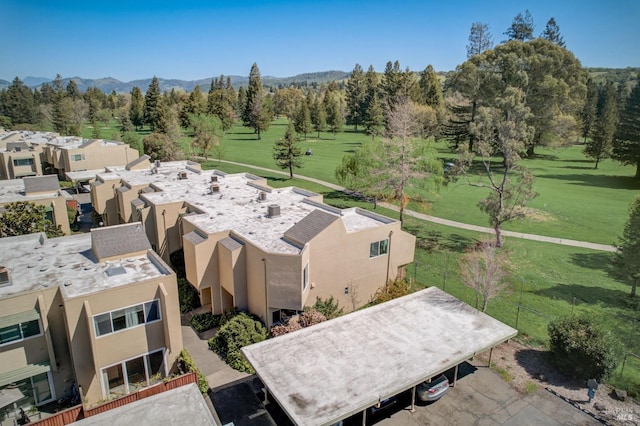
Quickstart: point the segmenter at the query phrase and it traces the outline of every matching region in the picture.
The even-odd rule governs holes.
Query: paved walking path
[[[503,236],[557,244],[610,252],[616,252],[615,246],[553,237],[509,231],[502,231]],[[436,217],[405,209],[405,214],[419,219],[452,227],[485,233],[494,234],[494,230],[492,228],[473,225]],[[294,177],[300,179],[316,183],[338,191],[349,192],[346,188],[332,183],[294,173]],[[289,173],[261,167],[232,161],[220,160],[222,162],[288,176]],[[391,210],[399,211],[399,207],[385,202],[379,202],[378,205]]]

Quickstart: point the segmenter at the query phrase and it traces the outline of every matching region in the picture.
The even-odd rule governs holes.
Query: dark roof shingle
[[[316,209],[286,231],[284,235],[287,240],[300,245],[303,245],[307,243],[334,222],[339,219],[339,217],[321,210]]]
[[[92,229],[91,233],[92,239],[92,249],[98,260],[120,256],[123,257],[129,254],[142,252],[151,249],[151,247],[143,227],[140,223],[128,224]]]
[[[37,193],[46,192],[55,192],[60,189],[60,185],[58,179],[56,175],[46,175],[46,176],[25,177],[23,180],[26,195]]]

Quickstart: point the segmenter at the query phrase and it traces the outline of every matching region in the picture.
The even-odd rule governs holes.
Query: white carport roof
[[[298,425],[328,425],[362,411],[383,399],[401,392],[515,336],[517,330],[473,308],[456,298],[436,288],[432,287],[403,297],[295,332],[248,346],[242,350],[259,377],[293,422]]]

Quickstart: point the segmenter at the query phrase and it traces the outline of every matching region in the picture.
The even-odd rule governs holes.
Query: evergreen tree
[[[158,133],[166,134],[173,140],[177,140],[177,135],[174,133],[180,133],[173,128],[175,119],[175,115],[174,115],[164,99],[164,97],[160,97],[156,104],[150,125]]]
[[[320,133],[325,129],[326,123],[326,113],[323,104],[320,100],[319,96],[313,97],[312,107],[310,111],[310,117],[313,128],[317,133],[318,140],[320,138]],[[309,92],[308,97],[311,96],[311,92]]]
[[[312,124],[311,123],[311,117],[309,108],[306,99],[300,102],[293,121],[296,133],[304,135],[305,141],[307,138],[307,134],[310,132]]]
[[[12,202],[6,205],[4,211],[0,216],[0,238],[23,235],[40,232],[45,232],[48,238],[52,238],[64,235],[59,224],[57,228],[50,220],[46,218],[46,207],[43,205],[35,205],[35,203],[19,201],[20,202]]]
[[[533,39],[533,33],[535,28],[532,16],[527,8],[524,15],[519,12],[513,20],[511,25],[504,34],[508,37],[508,40],[528,41]]]
[[[192,91],[180,110],[179,118],[180,124],[183,128],[187,128],[191,126],[190,119],[190,115],[197,115],[205,113],[205,100],[199,85],[196,85],[193,91]]]
[[[131,98],[129,110],[129,117],[131,122],[135,127],[136,129],[140,130],[144,123],[144,116],[145,108],[144,98],[141,91],[139,87],[134,86],[131,92]]]
[[[421,73],[419,83],[422,103],[432,107],[437,110],[443,107],[444,103],[442,89],[440,82],[436,73],[432,66],[428,65],[426,69]]]
[[[586,82],[587,92],[586,99],[581,113],[582,129],[582,135],[585,143],[589,135],[590,135],[597,117],[598,103],[599,94],[598,87],[590,77]]]
[[[326,122],[330,130],[333,134],[333,138],[335,141],[337,132],[341,131],[342,127],[344,124],[344,117],[342,107],[341,107],[339,95],[336,89],[326,91],[323,101],[323,106],[326,113]]]
[[[240,118],[244,121],[244,113],[246,106],[246,89],[242,86],[240,86],[238,90],[237,97],[236,105],[235,106],[236,112],[236,116]]]
[[[384,127],[384,113],[380,97],[379,80],[373,66],[370,66],[365,76],[365,84],[366,88],[365,99],[365,108],[363,120],[366,133],[372,136],[372,140],[377,136],[381,135]]]
[[[161,97],[160,87],[158,78],[154,76],[151,82],[146,91],[144,101],[144,109],[143,120],[145,124],[149,125],[152,132],[155,131],[156,119],[158,104],[160,103]]]
[[[231,84],[230,77],[227,77],[227,82],[225,86],[224,81],[224,77],[222,74],[219,79],[212,79],[212,81],[208,96],[208,113],[217,117],[220,121],[224,132],[228,131],[232,127],[236,117],[235,106],[235,92]]]
[[[261,140],[261,132],[268,129],[271,119],[271,111],[265,99],[260,73],[257,64],[254,63],[251,67],[248,86],[246,94],[246,105],[243,116],[243,121],[245,126],[253,128],[257,135],[258,140]]]
[[[365,94],[366,90],[364,78],[364,73],[362,67],[358,64],[356,64],[347,82],[346,91],[347,116],[346,118],[347,124],[354,124],[354,131],[358,131],[358,125],[363,123],[365,104]]]
[[[60,74],[57,75],[53,82],[53,94],[52,117],[52,123],[54,130],[62,135],[68,135],[70,130],[71,112],[70,103],[67,101],[66,92],[64,88]]]
[[[78,99],[82,96],[82,95],[76,83],[72,78],[67,84],[66,90],[67,96],[73,100]]]
[[[493,46],[493,37],[490,32],[488,24],[479,22],[476,22],[472,24],[469,37],[469,43],[467,46],[467,59],[480,54],[487,50],[491,49]]]
[[[17,77],[16,77],[8,88],[3,92],[2,103],[0,114],[9,118],[12,125],[23,124],[36,124],[38,119],[37,108],[33,94],[29,88]]]
[[[623,231],[615,258],[615,262],[620,269],[620,272],[624,280],[630,283],[632,287],[630,296],[635,297],[638,284],[640,280],[640,197],[636,197],[629,210],[629,216]]]
[[[193,146],[202,150],[202,156],[208,161],[208,153],[213,146],[219,144],[219,139],[221,124],[217,117],[208,115],[203,113],[192,114],[188,120],[193,128],[194,133],[194,137],[192,142]]]
[[[636,167],[635,178],[640,180],[640,84],[636,84],[627,100],[621,113],[615,137],[613,153],[613,158],[625,164],[633,165]]]
[[[617,124],[618,117],[617,104],[617,90],[614,83],[610,82],[603,90],[602,97],[602,107],[598,114],[594,130],[592,133],[590,141],[586,143],[584,150],[586,156],[595,160],[595,164],[594,168],[597,169],[600,161],[610,157],[612,152],[613,142]]]
[[[559,27],[556,22],[555,18],[551,17],[547,23],[545,29],[540,36],[542,38],[551,41],[551,42],[565,48],[565,43],[563,37],[561,36]]]
[[[293,123],[289,122],[287,129],[283,138],[276,142],[273,149],[273,157],[278,167],[284,170],[289,170],[289,175],[290,179],[293,179],[293,169],[302,167],[302,152],[297,143],[294,133]]]

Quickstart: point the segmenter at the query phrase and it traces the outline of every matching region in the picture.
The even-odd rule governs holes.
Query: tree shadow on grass
[[[572,305],[575,297],[575,304],[604,305],[615,308],[625,308],[628,304],[629,293],[621,290],[604,288],[597,286],[590,286],[579,284],[558,284],[554,286],[534,291],[533,293],[554,300],[563,300]]]
[[[477,243],[479,240],[453,233],[449,234],[444,234],[438,231],[426,230],[418,225],[405,224],[404,230],[416,236],[416,246],[421,249],[428,251],[439,250],[443,250],[457,253],[461,253],[465,252],[466,248]]]
[[[566,175],[544,175],[544,178],[562,181],[572,181],[571,184],[575,185],[599,187],[602,188],[621,189],[636,190],[640,189],[640,182],[632,177],[628,176],[608,176],[584,174],[568,174]]]
[[[549,352],[547,350],[528,348],[526,349],[518,349],[515,353],[516,362],[532,377],[550,385],[561,386],[571,390],[577,390],[585,387],[583,383],[572,379],[562,374],[556,370],[550,362]],[[586,389],[585,394],[586,397]]]
[[[614,253],[606,252],[600,252],[596,253],[575,253],[571,254],[570,259],[573,264],[582,268],[597,270],[602,270],[612,277],[616,277],[616,269],[614,263]]]

